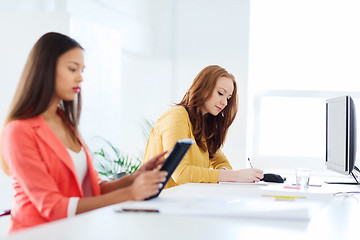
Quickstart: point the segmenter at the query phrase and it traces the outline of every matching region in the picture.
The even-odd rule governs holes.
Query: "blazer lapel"
[[[36,133],[43,141],[47,145],[70,170],[74,176],[74,178],[75,178],[80,191],[82,194],[82,189],[78,179],[77,175],[73,161],[71,157],[67,151],[65,146],[57,136],[46,122],[44,118],[41,115],[33,119],[35,120],[32,124],[33,128],[36,129]]]

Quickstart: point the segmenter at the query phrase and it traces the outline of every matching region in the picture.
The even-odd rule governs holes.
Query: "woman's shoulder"
[[[167,110],[157,121],[157,126],[164,126],[178,124],[186,124],[190,121],[189,118],[188,114],[185,108],[181,106],[176,106]]]
[[[182,116],[184,117],[188,117],[188,113],[184,107],[182,106],[176,106],[174,107],[173,107],[166,111],[163,115],[164,116],[174,116],[178,117]]]
[[[7,132],[15,134],[18,134],[26,132],[30,130],[35,129],[39,127],[41,123],[41,116],[37,116],[35,117],[26,119],[22,119],[12,120],[4,125],[3,130],[3,132]]]

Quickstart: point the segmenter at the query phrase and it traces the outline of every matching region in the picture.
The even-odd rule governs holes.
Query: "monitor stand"
[[[360,185],[360,183],[354,182],[329,182],[325,181],[324,183],[329,184],[339,184],[354,185]]]
[[[355,180],[357,182],[327,182],[325,181],[326,184],[340,184],[355,185],[360,185],[360,184],[353,172],[351,172],[351,174]],[[354,168],[357,170],[358,172],[358,168]]]

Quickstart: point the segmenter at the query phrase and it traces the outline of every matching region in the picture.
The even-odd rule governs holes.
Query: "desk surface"
[[[62,220],[36,227],[11,235],[7,239],[144,239],[148,238],[160,240],[165,239],[247,239],[265,239],[269,237],[280,239],[313,239],[317,238],[328,239],[357,239],[359,235],[357,229],[359,224],[360,202],[360,195],[341,195],[332,196],[330,193],[344,190],[349,191],[354,190],[359,192],[360,186],[346,186],[346,190],[343,186],[335,185],[328,185],[316,190],[310,189],[304,193],[309,195],[314,192],[327,194],[332,197],[325,199],[321,208],[307,220],[276,219],[255,217],[181,215],[173,214],[126,212],[119,213],[114,211],[127,203],[107,207]],[[178,192],[185,190],[189,193],[196,192],[200,195],[211,192],[215,194],[227,192],[235,192],[265,194],[270,191],[283,190],[289,194],[297,191],[285,189],[283,184],[270,184],[266,186],[219,184],[186,184],[175,188],[164,190],[158,198],[162,201],[171,201],[171,197]]]

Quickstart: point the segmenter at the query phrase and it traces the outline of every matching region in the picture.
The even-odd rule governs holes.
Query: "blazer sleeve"
[[[64,197],[59,190],[55,181],[48,171],[39,152],[36,142],[36,138],[34,130],[29,126],[15,121],[6,125],[3,131],[2,148],[4,158],[9,168],[10,173],[21,189],[26,195],[42,217],[49,221],[67,217],[67,212],[69,197]]]
[[[215,158],[210,159],[210,163],[213,169],[219,169],[226,168],[227,170],[231,170],[232,168],[229,162],[223,152],[219,149],[216,153],[214,157]]]
[[[197,156],[193,148],[199,148],[195,142],[189,150],[172,175],[173,179],[177,185],[192,182],[217,183],[219,175],[219,170],[202,167],[199,161],[202,156]],[[165,120],[161,122],[161,132],[163,148],[165,150],[171,150],[179,139],[189,138],[193,137],[192,130],[192,125],[188,119],[186,110],[181,108],[181,112],[177,107],[172,112],[171,110]]]

